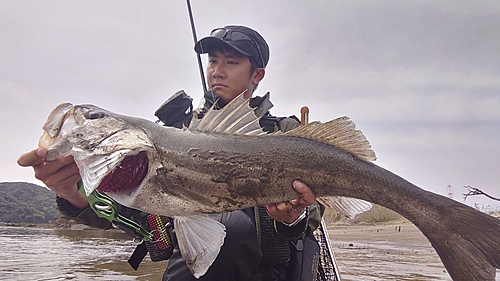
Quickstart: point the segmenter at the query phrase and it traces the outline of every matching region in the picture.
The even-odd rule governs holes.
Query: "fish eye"
[[[101,112],[89,111],[85,113],[85,118],[88,119],[99,119],[105,117],[105,113],[103,112]]]

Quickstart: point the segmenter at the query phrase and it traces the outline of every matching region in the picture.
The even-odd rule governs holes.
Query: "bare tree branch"
[[[500,198],[496,198],[488,194],[477,188],[469,186],[464,186],[465,188],[469,190],[470,191],[466,194],[462,194],[464,195],[464,201],[466,200],[468,196],[481,195],[483,195],[493,200],[500,201]]]

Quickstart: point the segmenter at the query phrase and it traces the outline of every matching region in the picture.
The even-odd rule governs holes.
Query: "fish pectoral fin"
[[[372,208],[372,204],[366,201],[360,199],[349,197],[334,196],[330,197],[320,197],[316,200],[326,207],[349,218],[349,219],[353,219],[357,215],[366,212]]]
[[[205,274],[217,257],[224,242],[226,234],[226,229],[223,224],[205,215],[194,215],[196,216],[180,217],[174,217],[174,226],[176,230],[176,235],[180,252],[192,274],[197,278]]]

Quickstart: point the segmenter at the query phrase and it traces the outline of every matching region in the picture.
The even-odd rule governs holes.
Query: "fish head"
[[[155,151],[152,143],[144,130],[130,122],[130,117],[122,116],[92,105],[80,105],[62,104],[53,110],[43,128],[44,132],[39,141],[39,146],[48,149],[47,161],[50,161],[63,156],[72,155],[78,167],[87,195],[96,189],[106,193],[113,193],[117,196],[123,195],[127,197],[138,191],[145,178],[150,174],[154,165],[150,165],[150,159],[155,159]]]

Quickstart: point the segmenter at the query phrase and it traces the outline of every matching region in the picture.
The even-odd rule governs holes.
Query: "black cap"
[[[196,43],[194,48],[197,53],[203,54],[214,50],[218,44],[225,43],[243,55],[251,57],[256,61],[259,67],[265,68],[269,60],[269,48],[264,38],[259,33],[252,29],[244,26],[236,26],[232,25],[212,30],[210,36],[203,38]]]

